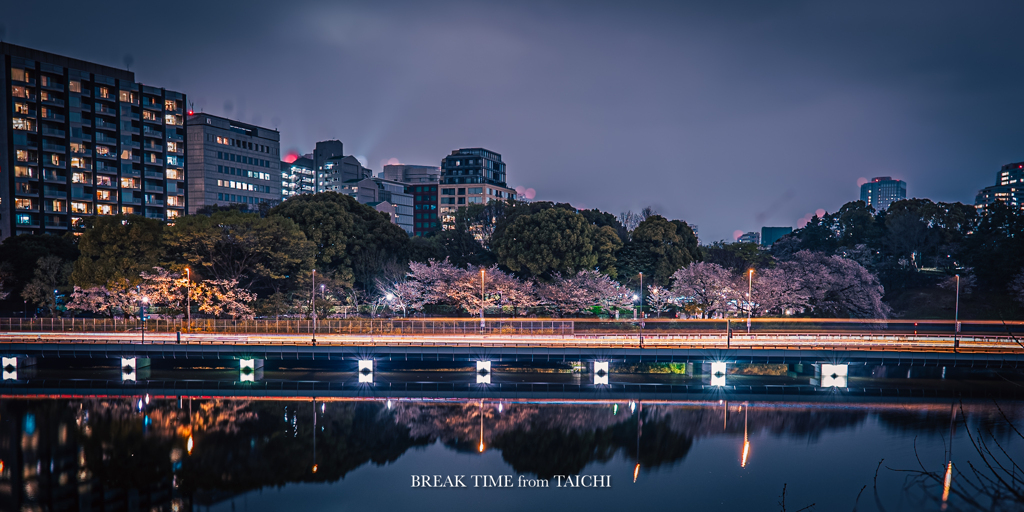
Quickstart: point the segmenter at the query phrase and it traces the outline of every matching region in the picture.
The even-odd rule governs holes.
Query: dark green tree
[[[595,240],[596,229],[580,214],[561,208],[549,208],[534,214],[518,216],[504,231],[500,237],[496,235],[492,240],[492,247],[499,264],[525,277],[534,276],[546,279],[557,273],[564,275],[573,275],[580,270],[596,268],[600,258]],[[606,247],[610,243],[604,239]]]
[[[402,228],[391,222],[387,215],[357,201],[352,197],[334,192],[294,196],[269,211],[272,216],[276,215],[293,220],[315,247],[315,263],[318,271],[332,272],[340,280],[365,287],[370,286],[378,273],[391,262],[406,263],[408,256],[409,237]]]
[[[85,230],[79,238],[78,247],[82,255],[75,261],[71,280],[74,285],[84,288],[96,286],[106,286],[113,282],[123,282],[131,286],[138,284],[140,272],[147,271],[162,263],[164,259],[163,234],[165,223],[159,220],[133,215],[127,215],[86,217]]]
[[[0,292],[7,293],[8,309],[22,311],[21,293],[27,283],[33,279],[35,269],[40,258],[51,255],[59,257],[64,262],[74,262],[79,256],[79,251],[75,243],[76,239],[70,236],[62,237],[51,235],[20,235],[6,238],[0,245],[0,265],[3,269],[3,288]]]
[[[188,265],[196,276],[209,279],[236,280],[240,287],[258,292],[269,293],[281,291],[298,276],[311,270],[313,261],[313,245],[293,221],[277,215],[261,218],[258,214],[233,211],[219,211],[209,216],[195,215],[182,217],[165,230],[164,241],[169,257],[178,264]]]
[[[684,221],[670,221],[659,215],[651,215],[641,222],[632,233],[631,239],[618,254],[618,272],[620,279],[634,280],[639,273],[643,272],[645,284],[667,286],[673,272],[701,258],[697,248],[697,241],[691,229]]]

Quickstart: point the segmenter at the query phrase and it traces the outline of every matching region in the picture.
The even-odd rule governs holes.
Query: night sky
[[[793,225],[817,208],[832,211],[859,197],[858,179],[886,175],[908,181],[908,196],[972,203],[978,188],[993,184],[1000,164],[1023,160],[1024,5],[1019,2],[764,1],[734,2],[455,2],[320,2],[302,1],[106,2],[102,9],[80,1],[1,1],[0,36],[7,42],[133,70],[139,82],[185,92],[195,109],[281,130],[283,151],[309,152],[316,141],[335,137],[377,173],[387,161],[435,165],[454,148],[482,146],[503,154],[511,186],[535,188],[536,198],[617,212],[652,205],[662,214],[698,225],[702,242],[732,238],[735,230],[757,230],[764,225]]]

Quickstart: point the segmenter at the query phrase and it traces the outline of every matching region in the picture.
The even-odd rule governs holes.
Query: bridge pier
[[[848,387],[848,380],[849,364],[841,364],[816,363],[814,366],[815,377],[811,382],[823,388],[838,387]]]
[[[609,385],[609,362],[605,361],[602,362],[596,361],[593,364],[593,377],[595,385]]]
[[[709,376],[706,383],[712,386],[726,386],[727,362],[703,362],[701,365],[701,374]]]
[[[150,374],[151,358],[129,357],[121,357],[120,359],[120,366],[122,377],[122,381],[136,381],[149,379]]]
[[[476,384],[491,384],[491,361],[477,361],[476,364],[477,373],[476,376]]]
[[[264,367],[264,359],[239,359],[240,377],[240,382],[254,382],[263,379]]]
[[[27,368],[36,366],[36,357],[14,356],[3,356],[1,365],[3,373],[3,380],[18,380],[19,376],[19,369],[21,369],[23,374],[22,377],[31,376],[25,375]]]
[[[374,361],[371,359],[362,359],[358,361],[358,382],[360,383],[373,384],[373,375]]]

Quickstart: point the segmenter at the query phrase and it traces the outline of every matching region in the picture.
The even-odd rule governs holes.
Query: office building
[[[737,240],[738,243],[745,243],[760,244],[760,233],[756,232],[746,232],[740,236]]]
[[[412,195],[406,192],[407,188],[406,184],[381,178],[367,177],[366,178],[349,180],[338,186],[338,192],[354,197],[357,201],[389,214],[392,222],[398,225],[411,235],[415,234],[413,219],[414,200]]]
[[[310,157],[303,156],[296,158],[293,162],[281,161],[281,181],[282,201],[295,195],[312,193],[316,193],[317,181],[314,161]]]
[[[316,142],[312,157],[314,168],[318,174],[324,172],[324,167],[328,159],[343,156],[343,143],[337,140],[330,140],[326,141]],[[317,192],[324,191],[321,187],[318,179],[318,185]]]
[[[277,171],[280,159],[279,141],[280,137],[277,131],[203,113],[190,113],[187,119],[188,153],[188,181],[189,213],[193,214],[205,207],[241,204],[248,210],[256,211],[263,202],[272,207],[281,202],[281,184]]]
[[[997,175],[996,184],[985,188],[978,192],[975,202],[975,206],[978,211],[984,213],[988,206],[998,201],[1006,203],[1011,209],[1024,210],[1024,162],[1004,164]]]
[[[0,109],[0,169],[7,171],[0,178],[0,239],[19,234],[60,234],[79,228],[87,216],[131,214],[169,221],[186,212],[186,158],[184,114],[186,95],[137,83],[133,72],[0,42],[0,58],[3,64],[0,81],[3,98]]]
[[[869,206],[873,207],[877,211],[886,211],[891,203],[901,200],[906,199],[906,182],[899,180],[894,180],[887,176],[885,177],[876,177],[861,186],[861,195],[860,200],[865,202]]]
[[[760,242],[763,247],[770,248],[779,239],[793,231],[793,227],[762,227],[760,238]]]
[[[317,192],[333,191],[340,192],[347,182],[353,182],[372,177],[372,171],[364,166],[353,156],[339,156],[328,158],[317,167],[318,177]]]
[[[409,165],[400,164],[384,166],[382,177],[387,180],[404,183],[406,187],[406,193],[413,197],[413,234],[417,236],[423,236],[440,229],[440,223],[438,217],[438,197],[440,173],[440,168],[435,166]]]
[[[516,198],[516,192],[506,185],[506,168],[501,159],[501,155],[483,148],[468,148],[456,150],[442,160],[440,181],[439,212],[443,229],[454,228],[454,214],[457,209],[472,204],[484,204],[494,200],[507,200]]]

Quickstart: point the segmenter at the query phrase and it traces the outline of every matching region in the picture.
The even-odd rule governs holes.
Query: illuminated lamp
[[[609,362],[594,362],[594,385],[609,385]]]
[[[822,364],[821,365],[821,387],[825,388],[834,387],[847,387],[848,383],[848,364]]]
[[[711,362],[711,377],[710,384],[713,386],[724,386],[726,377],[726,362]]]

